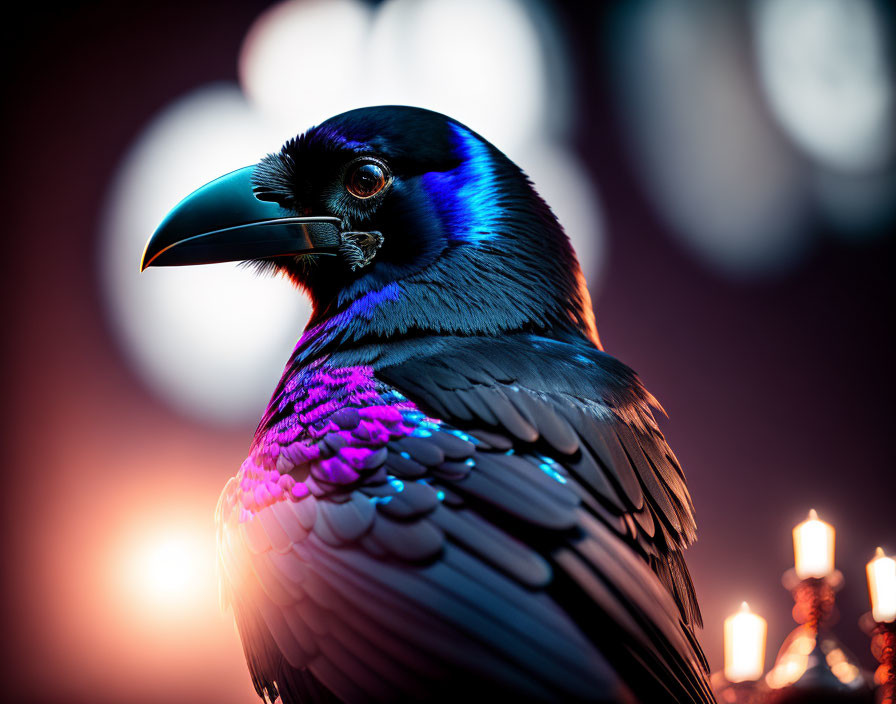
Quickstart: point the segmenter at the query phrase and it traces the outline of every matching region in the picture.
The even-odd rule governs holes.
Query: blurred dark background
[[[868,609],[864,565],[878,545],[896,552],[896,457],[893,450],[894,158],[893,20],[883,4],[789,1],[726,4],[660,0],[630,3],[483,3],[495,12],[481,21],[509,27],[508,34],[471,31],[486,74],[490,52],[510,70],[531,71],[533,54],[546,66],[532,94],[500,107],[484,106],[513,126],[500,143],[500,124],[476,126],[481,103],[468,106],[469,122],[532,169],[532,176],[568,226],[588,274],[604,347],[638,371],[670,417],[661,424],[686,471],[699,518],[699,541],[687,554],[707,625],[701,634],[714,670],[721,666],[722,620],[744,600],[770,621],[766,667],[792,624],[790,595],[780,586],[780,575],[793,564],[791,531],[811,507],[837,529],[837,565],[846,577],[835,630],[866,667],[873,665],[858,619]],[[255,327],[234,304],[222,311],[216,296],[165,321],[171,302],[145,296],[155,280],[136,277],[140,243],[126,250],[128,279],[117,279],[117,245],[129,223],[142,241],[149,233],[130,220],[161,116],[178,100],[214,85],[266,108],[263,86],[254,88],[249,29],[270,2],[28,4],[19,18],[4,23],[4,589],[7,700],[25,702],[252,702],[252,692],[229,614],[220,614],[214,585],[213,511],[220,489],[244,457],[253,427],[303,321],[301,303],[288,300],[281,309],[287,331],[266,347],[267,324]],[[179,372],[198,384],[200,351],[215,326],[241,325],[232,339],[248,340],[244,355],[234,342],[234,369],[268,365],[264,378],[238,399],[226,397],[232,378],[209,361],[208,389],[177,390]],[[368,61],[352,29],[337,17],[320,33],[326,41],[296,71],[323,73],[348,55],[366,85],[383,80],[384,65]],[[517,61],[507,39],[513,27],[498,11],[517,8],[540,44]],[[336,70],[327,104],[353,103]],[[443,24],[443,41],[459,53],[471,39]],[[373,13],[408,13],[406,1],[364,6]],[[377,51],[411,51],[389,43],[389,28],[379,29]],[[160,361],[145,358],[145,334],[162,348]],[[513,121],[513,110],[538,106],[538,119]],[[252,41],[265,42],[263,22]],[[204,114],[214,132],[215,110]]]

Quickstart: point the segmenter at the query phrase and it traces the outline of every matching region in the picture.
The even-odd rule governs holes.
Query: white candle
[[[731,683],[760,679],[764,666],[767,626],[766,620],[760,616],[751,612],[747,603],[743,602],[739,612],[726,618],[724,624],[724,676]]]
[[[867,579],[872,607],[872,615],[874,620],[879,623],[896,621],[896,560],[885,555],[881,547],[878,547],[874,557],[866,566]]]
[[[812,509],[809,513],[808,518],[793,529],[793,536],[796,574],[801,579],[826,577],[834,571],[834,555],[835,533],[834,528],[826,522],[819,520],[816,510]]]

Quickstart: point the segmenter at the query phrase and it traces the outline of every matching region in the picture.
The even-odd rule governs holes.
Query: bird
[[[267,702],[446,702],[465,698],[552,702],[712,702],[705,657],[696,636],[701,614],[682,551],[695,539],[694,509],[682,469],[655,420],[661,408],[633,370],[603,351],[586,282],[567,234],[524,172],[487,139],[445,114],[407,106],[377,106],[338,114],[283,144],[282,149],[200,188],[174,207],[147,242],[141,268],[234,261],[287,278],[310,298],[313,310],[257,427],[248,456],[224,487],[216,511],[221,598],[232,608],[254,689]]]

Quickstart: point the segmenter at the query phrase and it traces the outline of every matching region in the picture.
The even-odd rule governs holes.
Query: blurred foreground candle
[[[763,675],[767,627],[767,621],[760,616],[751,612],[747,603],[743,602],[739,612],[726,618],[724,624],[724,675],[728,681],[734,683],[758,679]]]
[[[815,510],[811,509],[806,520],[797,525],[793,530],[793,534],[796,574],[800,579],[817,578],[825,578],[834,571],[834,551],[835,531],[831,525],[819,519]]]
[[[866,566],[867,577],[872,609],[872,615],[875,622],[884,623],[896,620],[896,560],[885,555],[881,547],[877,547],[875,556]]]

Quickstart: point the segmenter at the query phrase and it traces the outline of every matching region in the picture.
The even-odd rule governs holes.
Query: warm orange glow
[[[29,533],[34,566],[22,575],[16,604],[34,639],[28,649],[42,654],[19,665],[20,674],[38,693],[29,699],[51,702],[131,702],[138,704],[193,701],[238,704],[257,701],[231,613],[220,610],[217,585],[214,510],[227,470],[245,455],[245,439],[240,433],[223,434],[219,443],[196,443],[195,428],[179,421],[118,419],[111,411],[103,431],[117,444],[114,452],[90,436],[90,422],[73,413],[73,443],[66,471],[42,495],[42,506]],[[183,551],[191,555],[187,579],[180,583],[167,571],[151,567],[179,564]],[[145,443],[137,453],[138,433],[165,441]],[[41,668],[52,668],[54,678],[41,677]],[[52,458],[63,467],[63,454]]]
[[[803,625],[794,630],[782,646],[775,664],[765,678],[766,684],[772,689],[779,689],[790,685],[798,681],[806,671],[809,666],[809,657],[816,646],[816,634]]]
[[[135,547],[131,575],[131,586],[136,597],[147,605],[160,609],[169,609],[182,607],[195,600],[208,591],[201,564],[208,559],[208,554],[203,554],[202,537],[193,535],[187,531],[169,532],[163,526],[159,526],[159,535],[151,536]]]
[[[737,682],[760,679],[764,668],[767,626],[766,620],[760,616],[751,612],[747,602],[743,602],[739,612],[726,618],[724,624],[724,676],[730,682]]]
[[[801,579],[826,577],[834,571],[834,556],[835,534],[834,528],[829,524],[819,519],[815,510],[811,509],[806,520],[797,525],[793,530],[793,534],[796,574]]]
[[[866,564],[866,571],[870,597],[872,605],[872,615],[875,621],[880,623],[896,621],[896,560],[885,555],[882,548],[878,546],[874,558]]]

